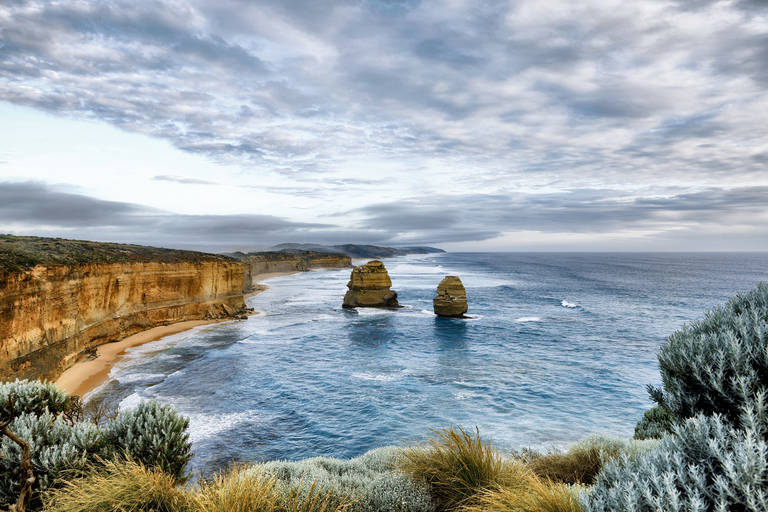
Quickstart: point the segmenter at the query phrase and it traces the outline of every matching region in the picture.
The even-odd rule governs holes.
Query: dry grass
[[[431,439],[426,447],[413,447],[404,449],[400,463],[400,469],[415,478],[426,481],[438,510],[443,511],[456,510],[470,503],[480,491],[498,487],[515,488],[526,480],[528,473],[522,465],[505,459],[488,444],[481,439],[478,431],[474,435],[460,429],[443,429],[434,431],[436,436]]]
[[[189,497],[185,491],[177,487],[176,480],[173,476],[161,471],[154,471],[137,462],[130,461],[124,462],[106,461],[85,476],[64,482],[62,487],[47,493],[44,498],[45,512],[192,512]]]
[[[484,491],[479,495],[474,503],[463,508],[461,512],[584,512],[575,494],[567,485],[545,481],[531,474],[525,485],[512,488],[500,487]]]
[[[236,465],[231,471],[225,474],[219,474],[212,479],[201,483],[198,491],[193,496],[197,512],[251,512],[255,511],[272,512],[276,511],[278,506],[274,480],[267,477],[248,472],[244,467]]]

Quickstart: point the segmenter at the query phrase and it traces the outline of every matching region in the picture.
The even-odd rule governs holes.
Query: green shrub
[[[160,470],[153,470],[140,463],[132,461],[105,461],[100,465],[91,467],[85,475],[64,482],[62,486],[45,494],[45,512],[191,512],[195,510],[193,501],[185,490],[178,488],[176,478]]]
[[[659,439],[672,431],[675,424],[675,417],[664,405],[658,405],[645,411],[643,418],[637,423],[634,433],[634,438],[639,440],[654,439]]]
[[[54,485],[63,473],[85,468],[90,460],[99,453],[103,445],[102,432],[92,423],[71,423],[62,416],[56,416],[46,411],[39,415],[27,413],[15,418],[9,426],[9,430],[30,444],[33,471],[36,478],[33,489],[33,502],[37,502],[40,492]],[[20,475],[21,453],[19,447],[7,437],[1,437],[0,442],[0,480],[0,508],[7,507],[16,502],[20,489]]]
[[[433,508],[427,486],[422,482],[414,480],[395,469],[400,448],[386,447],[373,450],[359,457],[348,460],[320,457],[294,462],[275,461],[255,466],[251,471],[257,474],[275,479],[277,489],[284,497],[298,489],[300,494],[306,496],[313,485],[325,492],[332,492],[337,504],[347,501],[352,501],[347,510],[354,512],[431,512]]]
[[[492,446],[481,439],[478,432],[474,435],[460,429],[450,429],[436,430],[436,434],[425,447],[413,447],[405,449],[398,467],[417,480],[426,482],[438,510],[456,510],[471,503],[479,492],[496,487],[513,487],[526,477],[521,472],[521,465],[513,463],[494,450]]]
[[[152,469],[161,469],[182,481],[187,479],[186,466],[191,457],[189,437],[187,430],[190,421],[176,412],[171,406],[152,401],[143,401],[134,409],[120,412],[115,420],[108,424],[105,429],[105,457],[110,458],[124,455],[143,464]]]
[[[658,357],[664,389],[663,394],[654,398],[674,415],[682,420],[701,414],[708,415],[718,414],[738,426],[741,412],[753,402],[758,393],[765,392],[768,386],[768,284],[760,284],[757,288],[743,295],[736,296],[725,305],[714,309],[707,313],[704,319],[693,323],[672,334],[661,348]]]
[[[604,465],[592,490],[583,494],[582,503],[587,512],[685,512],[702,511],[765,512],[768,508],[768,445],[764,439],[765,434],[757,418],[758,414],[754,410],[744,412],[742,421],[747,427],[743,430],[733,428],[718,415],[711,417],[699,416],[675,427],[672,435],[665,436],[656,449],[635,455],[625,455]]]
[[[70,395],[56,387],[53,383],[18,379],[13,382],[0,383],[0,418],[10,418],[12,409],[15,417],[26,413],[40,416],[47,411],[55,415],[65,413],[69,411],[73,403]]]

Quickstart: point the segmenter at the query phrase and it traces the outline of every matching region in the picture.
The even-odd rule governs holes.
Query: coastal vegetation
[[[294,462],[279,461],[241,466],[192,484],[186,482],[190,446],[186,432],[187,422],[169,407],[148,401],[109,420],[89,419],[77,400],[49,384],[32,381],[16,381],[0,385],[0,420],[21,442],[5,435],[0,443],[0,507],[13,507],[31,485],[31,496],[20,510],[81,511],[140,510],[203,512],[266,510],[275,512],[312,511],[537,512],[766,511],[768,502],[768,285],[762,284],[671,335],[659,350],[662,389],[649,388],[655,404],[639,423],[635,440],[622,441],[592,436],[561,452],[503,452],[482,438],[478,430],[438,429],[426,443],[412,446],[381,448],[347,461],[322,457]],[[24,447],[30,451],[34,479],[26,478]]]

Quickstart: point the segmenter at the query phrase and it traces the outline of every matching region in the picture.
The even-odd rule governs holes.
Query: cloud
[[[140,243],[165,246],[216,249],[253,244],[266,245],[289,238],[302,238],[309,233],[322,232],[334,225],[294,222],[268,215],[185,215],[154,209],[131,203],[101,200],[84,195],[62,192],[39,182],[0,182],[0,223],[18,232]],[[329,230],[331,236],[340,236],[339,230]]]
[[[93,119],[171,142],[178,149],[235,166],[244,177],[269,175],[259,190],[305,198],[317,217],[339,221],[338,227],[306,226],[273,224],[269,218],[183,218],[127,204],[82,205],[68,227],[89,226],[97,207],[111,208],[108,222],[145,222],[168,233],[178,220],[180,233],[196,223],[223,240],[248,235],[250,220],[265,227],[252,236],[344,237],[346,232],[373,240],[478,241],[515,229],[560,230],[577,233],[629,229],[670,229],[675,222],[715,226],[747,222],[758,206],[744,194],[768,185],[765,113],[768,103],[768,4],[759,0],[640,0],[628,3],[610,0],[432,1],[187,0],[42,2],[10,1],[0,6],[0,100],[64,116]],[[211,181],[162,173],[154,181],[184,185],[240,183],[236,176]],[[688,195],[719,212],[696,211]],[[351,209],[371,222],[332,214]],[[20,205],[30,215],[54,216]],[[347,207],[347,198],[368,208]]]
[[[162,181],[183,184],[215,185],[218,185],[218,183],[211,181],[181,176],[171,175],[157,175],[152,178],[156,181]]]

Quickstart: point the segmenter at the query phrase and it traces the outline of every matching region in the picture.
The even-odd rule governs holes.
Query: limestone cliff
[[[246,264],[244,286],[244,291],[248,292],[256,285],[260,274],[279,272],[298,272],[321,268],[347,268],[352,266],[350,257],[344,254],[299,250],[292,250],[288,251],[280,251],[245,253],[234,253],[233,256],[241,260]]]
[[[433,300],[433,308],[436,315],[447,317],[462,317],[468,310],[466,291],[459,277],[455,276],[446,276],[439,284],[437,288],[437,294]]]
[[[242,314],[245,307],[242,292],[244,264],[231,258],[187,251],[175,251],[116,244],[104,244],[25,237],[19,241],[0,235],[0,380],[19,378],[55,378],[75,362],[84,351],[106,342],[115,341],[145,329],[184,320],[231,317]]]
[[[397,293],[390,289],[392,285],[390,278],[382,261],[374,260],[354,268],[351,274],[347,292],[344,298],[343,307],[347,308],[362,307],[400,307],[397,298]]]

